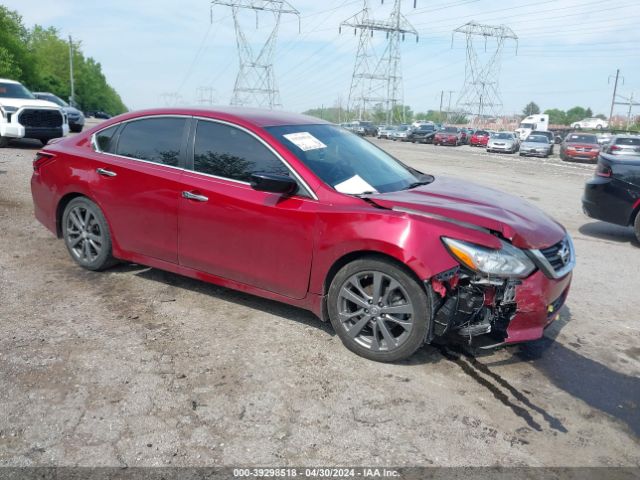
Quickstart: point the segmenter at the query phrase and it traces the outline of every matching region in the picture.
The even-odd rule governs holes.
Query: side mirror
[[[292,194],[296,192],[298,188],[297,182],[289,176],[257,172],[250,175],[250,185],[254,190],[274,193],[287,194]]]

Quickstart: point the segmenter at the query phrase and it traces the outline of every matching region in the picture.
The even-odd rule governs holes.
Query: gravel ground
[[[640,466],[640,317],[637,304],[640,287],[640,248],[630,230],[590,220],[581,213],[580,198],[584,182],[592,175],[593,166],[486,153],[478,148],[403,144],[374,141],[402,160],[429,173],[454,175],[520,195],[543,208],[566,226],[574,237],[578,259],[572,291],[560,318],[540,341],[492,351],[476,357],[432,346],[423,347],[410,361],[389,365],[370,362],[347,352],[330,328],[305,311],[145,267],[125,264],[100,274],[84,271],[71,261],[64,246],[34,219],[29,188],[31,161],[39,146],[28,142],[15,143],[0,152],[0,465],[154,466],[159,465],[203,466],[420,465]]]

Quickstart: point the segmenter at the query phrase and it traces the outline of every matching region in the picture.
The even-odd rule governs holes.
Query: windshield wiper
[[[404,189],[404,190],[408,190],[421,186],[426,185],[431,183],[431,181],[418,181],[410,184],[405,188]]]

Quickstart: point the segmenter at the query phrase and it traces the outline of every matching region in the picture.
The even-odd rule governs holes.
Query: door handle
[[[110,177],[114,177],[118,175],[115,172],[111,171],[101,168],[97,168],[96,172],[100,175]]]
[[[191,200],[193,200],[201,202],[207,202],[209,198],[203,195],[199,195],[191,192],[185,191],[182,192],[182,197]]]

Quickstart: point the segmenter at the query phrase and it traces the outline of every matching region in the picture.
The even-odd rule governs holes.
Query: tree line
[[[19,81],[32,91],[43,91],[50,92],[65,100],[69,99],[71,92],[69,73],[70,50],[68,42],[61,37],[57,29],[51,27],[47,28],[37,25],[30,29],[25,26],[19,13],[0,5],[0,77]],[[75,98],[78,108],[84,111],[104,111],[112,115],[126,112],[127,108],[114,88],[108,84],[99,62],[90,57],[85,57],[81,49],[81,41],[72,43],[75,87]]]
[[[580,106],[576,106],[566,111],[555,108],[546,110],[542,113],[549,115],[549,125],[568,125],[586,118],[593,118],[594,116],[593,112],[590,107],[585,108]],[[540,107],[534,102],[529,102],[524,108],[522,113],[526,116],[533,115],[541,113]],[[595,117],[607,120],[606,116],[602,114],[595,115]]]

